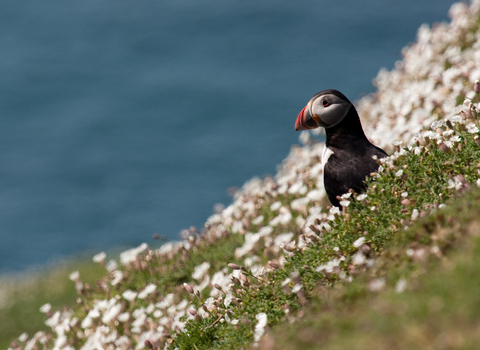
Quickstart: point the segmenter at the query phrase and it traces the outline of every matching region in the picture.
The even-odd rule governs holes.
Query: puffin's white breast
[[[325,145],[322,155],[322,159],[321,161],[322,165],[322,169],[324,169],[325,166],[328,161],[329,157],[333,154],[335,153],[331,150]]]

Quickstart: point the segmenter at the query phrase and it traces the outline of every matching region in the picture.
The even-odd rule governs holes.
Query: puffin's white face
[[[318,95],[311,99],[305,108],[300,113],[297,118],[295,128],[297,130],[302,130],[311,129],[319,127],[329,128],[334,126],[341,122],[344,119],[352,105],[348,102],[333,94],[325,94],[321,95]]]
[[[326,94],[313,99],[309,102],[310,106],[310,112],[314,120],[321,126],[328,128],[333,126],[341,122],[346,115],[351,106],[351,104],[332,94]]]

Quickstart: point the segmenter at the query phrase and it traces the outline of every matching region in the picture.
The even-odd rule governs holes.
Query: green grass
[[[279,326],[264,340],[269,349],[347,349],[477,349],[480,341],[480,276],[478,268],[480,264],[480,189],[475,189],[446,208],[422,219],[407,231],[400,232],[386,248],[383,255],[378,258],[374,269],[351,284],[338,286],[327,293],[320,288],[312,293],[312,299],[306,311],[295,324]],[[386,280],[386,287],[379,293],[370,292],[368,286],[371,280],[380,277]],[[407,251],[412,245],[427,252],[424,257],[417,259],[408,258]],[[406,281],[406,290],[402,292],[394,291],[400,274]],[[431,254],[433,246],[441,248],[435,254]]]
[[[245,273],[250,279],[250,286],[235,288],[235,295],[239,302],[228,310],[234,317],[240,320],[239,324],[220,323],[212,325],[214,319],[188,322],[185,330],[175,338],[173,345],[181,349],[206,349],[245,348],[252,344],[257,313],[267,313],[268,325],[272,327],[285,320],[286,316],[300,312],[318,288],[328,290],[345,284],[345,277],[349,275],[355,280],[357,275],[363,275],[365,267],[355,265],[353,258],[357,250],[352,243],[361,237],[365,237],[366,256],[375,259],[386,254],[393,254],[387,248],[396,236],[403,237],[404,243],[413,247],[432,244],[432,237],[409,229],[403,233],[402,227],[412,224],[412,217],[426,215],[442,203],[448,201],[457,192],[448,186],[450,181],[460,174],[465,184],[458,185],[466,192],[479,177],[477,165],[480,161],[480,149],[473,136],[457,125],[453,127],[462,140],[454,145],[454,149],[442,149],[434,142],[427,139],[417,156],[414,152],[406,152],[378,176],[367,192],[367,199],[351,202],[346,213],[333,221],[331,230],[321,232],[321,238],[314,241],[305,249],[296,249],[295,254],[288,258],[283,269],[270,272],[264,280],[255,280],[247,269]],[[400,260],[393,262],[405,268],[391,270],[389,277],[393,281],[413,269],[414,265],[405,264]],[[355,282],[347,294],[351,300],[363,297],[367,284]],[[319,271],[315,267],[343,257],[336,271],[327,273]],[[443,252],[451,243],[448,238],[438,243],[438,251]],[[219,305],[211,315],[227,313],[227,309]],[[291,292],[296,285],[301,287],[297,293]],[[198,307],[206,301],[195,301]],[[382,269],[379,274],[387,274],[388,270]]]
[[[98,264],[93,262],[90,257],[76,259],[63,261],[43,267],[38,270],[21,273],[17,275],[0,276],[0,348],[5,349],[10,346],[10,342],[25,332],[32,336],[36,331],[47,330],[45,323],[46,316],[39,311],[40,307],[47,303],[51,303],[53,311],[65,307],[74,307],[78,296],[73,282],[68,279],[68,275],[74,270],[78,270],[83,281],[92,285],[105,274],[105,270]]]

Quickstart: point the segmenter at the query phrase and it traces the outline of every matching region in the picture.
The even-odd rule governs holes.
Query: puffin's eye
[[[330,104],[325,98],[322,102],[323,106],[326,107],[330,105]]]

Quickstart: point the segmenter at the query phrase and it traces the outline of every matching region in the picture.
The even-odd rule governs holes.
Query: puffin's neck
[[[357,112],[353,104],[344,119],[340,123],[330,128],[326,129],[326,146],[329,148],[345,149],[358,147],[359,143],[369,142],[365,135]]]

